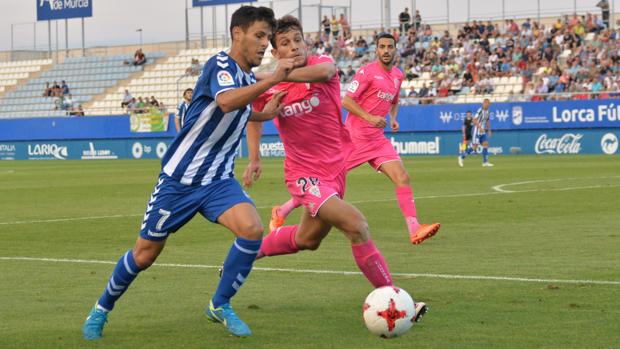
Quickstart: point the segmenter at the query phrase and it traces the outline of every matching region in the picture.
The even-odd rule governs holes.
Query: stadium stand
[[[0,62],[0,95],[4,92],[9,90],[13,86],[17,85],[20,80],[29,79],[33,73],[41,71],[44,66],[48,66],[52,63],[52,59],[44,59],[42,60],[29,60],[10,62]]]
[[[44,72],[38,77],[31,79],[26,83],[19,86],[16,90],[6,93],[0,101],[0,117],[6,118],[15,117],[36,117],[59,116],[67,115],[69,111],[61,109],[54,97],[43,97],[46,82],[66,80],[69,85],[73,101],[76,106],[89,101],[95,96],[104,93],[106,89],[115,86],[118,82],[128,78],[133,74],[141,72],[143,68],[123,64],[127,60],[131,60],[133,56],[123,55],[109,56],[73,57],[68,58],[62,63],[54,65],[50,70]],[[164,57],[163,52],[152,52],[147,54],[147,65],[152,64],[156,58]]]
[[[189,87],[193,88],[198,80],[198,75],[187,74],[188,70],[192,63],[192,59],[196,59],[201,63],[200,70],[205,62],[214,55],[227,48],[209,48],[207,49],[192,49],[180,51],[178,55],[169,57],[162,63],[156,64],[152,69],[145,71],[143,75],[133,79],[128,83],[118,87],[117,91],[106,95],[102,100],[94,102],[92,106],[86,108],[86,115],[105,114],[121,114],[126,113],[127,109],[121,107],[125,89],[129,90],[131,94],[134,98],[155,96],[159,102],[163,102],[165,107],[170,111],[175,108],[181,99],[182,91]],[[268,65],[273,58],[267,53],[263,63]]]

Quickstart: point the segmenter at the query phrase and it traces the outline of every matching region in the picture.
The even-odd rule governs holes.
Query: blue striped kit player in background
[[[185,121],[185,117],[193,96],[193,88],[187,88],[183,93],[183,101],[180,102],[177,108],[177,112],[174,119],[176,131],[179,133]]]
[[[484,99],[482,106],[470,122],[466,117],[464,121],[464,143],[466,143],[466,148],[462,150],[458,158],[458,162],[461,167],[463,167],[463,161],[466,156],[471,154],[480,145],[482,145],[483,167],[490,167],[495,166],[489,162],[488,149],[489,145],[488,138],[491,138],[492,134],[490,122],[490,99]],[[467,129],[471,128],[471,142],[468,142],[467,137]]]
[[[232,40],[230,53],[221,52],[207,61],[197,84],[182,128],[163,158],[161,174],[149,201],[139,235],[134,247],[120,258],[101,296],[89,314],[83,326],[83,336],[90,340],[100,338],[109,313],[139,273],[151,266],[163,249],[168,236],[178,230],[198,212],[212,222],[222,224],[234,234],[235,238],[224,263],[223,273],[216,290],[204,313],[208,319],[223,323],[231,334],[238,336],[250,336],[252,331],[231,309],[230,300],[248,277],[261,244],[263,230],[262,223],[253,202],[243,191],[234,176],[234,159],[248,120],[263,121],[274,118],[282,109],[280,102],[284,91],[260,112],[252,111],[250,103],[261,94],[284,79],[293,68],[293,59],[279,61],[274,75],[267,80],[256,81],[251,68],[260,65],[275,26],[274,11],[265,7],[242,6],[232,15],[230,28]]]

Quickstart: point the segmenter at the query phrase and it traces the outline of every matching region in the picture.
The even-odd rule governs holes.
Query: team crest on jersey
[[[398,88],[399,82],[399,80],[395,78],[394,79],[394,84],[395,88]]]
[[[221,86],[230,86],[234,85],[234,80],[231,74],[227,71],[218,71],[217,76],[218,84]]]
[[[359,86],[359,82],[356,80],[355,80],[351,82],[348,89],[349,92],[354,93],[356,92]]]

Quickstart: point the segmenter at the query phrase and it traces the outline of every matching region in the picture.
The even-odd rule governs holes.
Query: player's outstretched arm
[[[368,113],[354,100],[350,97],[345,95],[342,101],[342,106],[351,114],[356,115],[362,118],[368,122],[375,127],[384,128],[387,124],[385,118],[372,115]]]
[[[290,82],[301,82],[303,83],[320,82],[330,81],[337,72],[336,65],[332,62],[324,62],[315,65],[298,68],[294,70],[286,77],[285,81]]]
[[[334,63],[330,62],[325,62],[314,65],[297,68],[290,72],[285,80],[287,82],[297,82],[308,83],[329,81],[337,73],[337,69]],[[260,72],[255,74],[258,81],[268,79],[273,73],[271,72]]]
[[[294,67],[294,59],[282,59],[278,61],[278,65],[275,71],[267,78],[249,86],[227,90],[217,95],[216,102],[220,109],[225,113],[244,108],[261,94],[278,83],[284,81],[284,80]]]
[[[243,174],[243,183],[245,187],[251,187],[253,181],[258,180],[262,172],[262,168],[260,158],[260,141],[262,133],[262,122],[254,122],[252,121],[247,124],[246,138],[247,136],[248,154],[249,162]]]

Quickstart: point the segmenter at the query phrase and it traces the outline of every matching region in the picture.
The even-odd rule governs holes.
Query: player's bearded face
[[[377,44],[376,55],[383,64],[388,65],[393,63],[395,57],[396,49],[394,44],[394,40],[387,38],[381,38]]]
[[[277,48],[272,50],[272,54],[278,59],[285,58],[294,58],[297,67],[305,66],[307,62],[307,47],[301,31],[293,29],[283,33],[277,33],[275,41]]]
[[[246,29],[246,31],[241,33],[241,45],[244,55],[251,67],[256,67],[260,65],[269,44],[269,37],[272,33],[271,28],[267,22],[261,21],[256,21]]]

